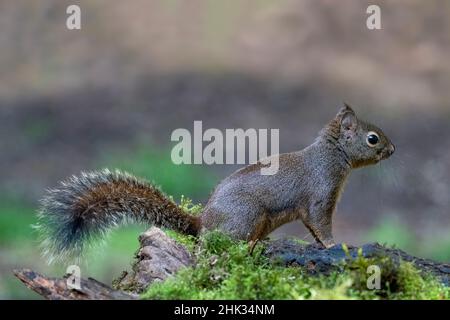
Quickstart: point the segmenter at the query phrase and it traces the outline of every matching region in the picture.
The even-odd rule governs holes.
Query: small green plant
[[[172,230],[168,229],[164,229],[167,235],[185,246],[189,251],[193,252],[196,244],[197,244],[197,238],[193,236],[189,235],[182,235]],[[194,215],[199,215],[203,208],[201,204],[194,204],[190,198],[189,198],[182,195],[179,203],[179,207],[189,214]],[[173,197],[169,197],[172,199],[173,201]]]
[[[201,212],[203,208],[204,207],[200,204],[194,204],[192,200],[190,198],[186,197],[183,195],[181,195],[180,204],[179,202],[179,207],[188,213],[194,215],[199,215]]]

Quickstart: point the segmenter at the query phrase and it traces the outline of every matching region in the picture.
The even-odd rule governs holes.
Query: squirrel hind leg
[[[265,213],[257,222],[254,227],[248,239],[249,251],[249,255],[252,255],[257,243],[262,239],[263,239],[272,231],[272,227],[270,221]]]
[[[256,245],[260,240],[259,237],[258,239],[252,240],[250,240],[248,244],[249,246],[249,254],[250,256],[253,255],[254,247],[255,249]]]

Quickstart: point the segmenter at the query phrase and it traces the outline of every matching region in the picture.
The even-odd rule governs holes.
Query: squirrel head
[[[348,163],[354,168],[375,164],[391,156],[395,152],[395,147],[381,129],[374,125],[358,119],[354,111],[349,105],[344,103],[344,107],[341,108],[333,120],[322,130],[321,135],[327,137],[327,141],[332,141],[344,154]]]

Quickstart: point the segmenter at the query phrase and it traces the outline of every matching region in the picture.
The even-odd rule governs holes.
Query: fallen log
[[[115,290],[108,286],[92,278],[85,279],[81,279],[80,289],[72,289],[67,284],[68,275],[62,278],[49,278],[29,269],[13,270],[16,277],[18,278],[29,288],[45,298],[51,300],[116,300],[118,299],[123,300],[136,299],[137,295]]]
[[[67,283],[67,276],[60,278],[48,278],[29,269],[15,270],[14,274],[31,289],[47,299],[137,299],[139,294],[155,281],[161,281],[174,274],[181,268],[195,265],[195,260],[191,253],[182,245],[170,238],[160,229],[153,227],[139,236],[140,248],[135,257],[131,272],[125,272],[115,281],[112,288],[92,278],[81,279],[80,290],[68,288]],[[340,268],[343,260],[357,257],[359,247],[348,246],[348,253],[339,245],[326,249],[316,244],[303,244],[293,239],[284,239],[263,241],[265,255],[275,262],[290,266],[294,265],[303,267],[312,274],[327,274]],[[401,250],[386,247],[376,243],[362,245],[362,255],[367,258],[383,255],[391,257],[395,261],[406,261],[411,262],[421,271],[432,274],[444,284],[450,287],[450,265],[412,256]]]
[[[342,261],[351,258],[356,258],[361,247],[362,257],[369,258],[383,256],[389,256],[396,263],[401,261],[413,263],[416,268],[422,272],[432,274],[444,284],[450,287],[450,264],[440,263],[429,259],[425,259],[413,256],[400,249],[394,249],[375,243],[364,244],[360,247],[348,246],[348,255],[344,250],[342,245],[337,245],[331,248],[326,249],[316,244],[299,244],[297,240],[284,238],[279,240],[269,241],[266,245],[265,254],[272,260],[287,266],[295,265],[302,266],[312,274],[328,274],[333,271],[339,270],[342,265]]]
[[[171,275],[176,273],[180,268],[186,267],[194,264],[194,259],[190,253],[186,248],[169,237],[159,228],[153,227],[148,230],[139,236],[140,249],[135,257],[131,272],[124,272],[113,284],[114,289],[92,278],[84,279],[82,277],[80,284],[80,290],[72,289],[67,286],[67,279],[69,275],[59,278],[50,278],[28,269],[14,270],[15,276],[19,278],[25,285],[45,298],[53,300],[68,299],[90,299],[95,300],[112,299],[134,299],[138,298],[138,294],[144,291],[149,285],[155,281],[162,281]]]

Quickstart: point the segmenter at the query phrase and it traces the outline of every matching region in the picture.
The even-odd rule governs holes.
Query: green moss
[[[397,282],[401,285],[400,290],[392,295],[392,298],[399,299],[417,299],[421,300],[426,299],[450,299],[450,291],[448,287],[445,287],[436,279],[430,275],[423,275],[410,263],[402,263],[399,267],[397,276],[398,276]]]
[[[145,299],[449,299],[449,289],[430,276],[421,274],[412,264],[403,262],[396,263],[387,257],[364,258],[361,253],[355,259],[348,259],[342,266],[340,272],[335,272],[329,275],[311,276],[303,269],[299,267],[286,267],[272,264],[262,253],[263,249],[262,245],[257,245],[252,255],[249,254],[247,242],[241,241],[236,241],[217,231],[213,231],[201,236],[196,244],[194,240],[177,234],[176,239],[181,242],[190,243],[197,260],[196,266],[184,269],[165,281],[153,284],[141,297]],[[368,276],[367,267],[374,264],[378,265],[382,271],[381,276],[382,287],[378,290],[369,290],[366,285]]]
[[[267,258],[261,255],[262,246],[256,247],[251,257],[248,252],[248,246],[245,242],[233,240],[218,232],[214,231],[203,235],[200,239],[195,253],[198,261],[196,266],[182,270],[174,277],[168,279],[164,282],[152,285],[142,297],[154,299],[273,299],[282,296],[289,296],[291,289],[288,283],[300,275],[300,270],[293,268],[271,267]],[[266,290],[271,286],[276,290]]]
[[[397,262],[388,256],[378,255],[368,258],[364,257],[362,253],[362,249],[359,249],[357,257],[353,259],[347,259],[343,266],[343,271],[352,279],[353,283],[349,289],[349,293],[354,296],[365,299],[383,298],[384,299],[450,299],[450,288],[446,287],[431,275],[425,274],[416,268],[412,263],[399,260]],[[380,288],[376,290],[369,290],[367,287],[368,278],[373,274],[367,271],[370,266],[377,266],[380,271]],[[344,251],[349,251],[344,244]]]
[[[188,235],[183,235],[169,229],[164,229],[165,233],[170,237],[179,243],[185,246],[189,251],[193,252],[198,239],[196,237]],[[202,210],[202,204],[194,204],[192,200],[188,198],[181,194],[181,198],[179,203],[179,207],[189,214],[194,215],[199,215]],[[173,201],[173,197],[172,198]]]
[[[183,195],[181,195],[180,204],[179,202],[179,207],[185,211],[189,214],[195,215],[199,215],[201,212],[203,208],[201,204],[194,204],[192,200],[188,198]]]
[[[169,237],[173,239],[177,242],[185,246],[190,252],[194,252],[195,247],[197,243],[197,238],[193,236],[187,235],[182,235],[172,230],[168,229],[164,229],[164,231]]]

